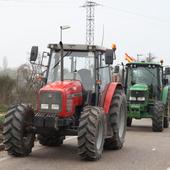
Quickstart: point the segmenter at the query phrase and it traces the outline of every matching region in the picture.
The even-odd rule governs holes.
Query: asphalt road
[[[8,156],[6,152],[0,152],[0,170],[170,170],[170,128],[165,130],[161,133],[156,133],[152,132],[150,120],[143,120],[141,121],[135,121],[132,127],[127,129],[126,140],[123,149],[116,151],[104,151],[102,158],[98,162],[81,161],[77,154],[77,142],[76,138],[71,137],[67,138],[63,146],[57,148],[53,148],[43,147],[38,144],[36,144],[32,153],[29,157],[23,158],[15,158]]]

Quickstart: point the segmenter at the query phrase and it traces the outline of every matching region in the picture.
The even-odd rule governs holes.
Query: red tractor
[[[125,139],[127,112],[126,99],[123,88],[121,84],[112,82],[111,66],[115,55],[115,49],[108,49],[93,45],[83,45],[63,44],[61,42],[58,44],[49,44],[50,53],[46,53],[49,58],[46,74],[44,78],[45,85],[39,90],[37,101],[37,108],[35,112],[30,105],[20,104],[11,107],[8,111],[5,118],[3,134],[4,134],[4,142],[6,149],[10,155],[17,156],[26,156],[30,154],[34,145],[35,136],[36,134],[40,144],[47,146],[61,146],[66,136],[78,136],[78,152],[81,158],[81,159],[92,160],[98,160],[102,154],[103,148],[110,149],[121,149]],[[30,62],[35,63],[38,53],[38,47],[33,46],[31,51]]]

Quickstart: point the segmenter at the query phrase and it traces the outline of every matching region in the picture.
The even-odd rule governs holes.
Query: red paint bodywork
[[[56,91],[61,93],[62,97],[62,110],[59,114],[58,113],[59,117],[64,118],[72,116],[75,112],[76,105],[77,106],[81,106],[83,103],[83,98],[82,94],[83,88],[81,82],[77,80],[73,81],[66,80],[68,81],[59,81],[47,84],[47,85],[40,89],[39,94],[40,94],[44,92],[51,91],[55,92]],[[113,96],[118,86],[122,88],[121,84],[116,82],[112,82],[107,85],[106,86],[102,94],[101,98],[100,107],[103,107],[104,109],[105,114],[108,114],[109,112],[112,99]],[[67,109],[67,100],[71,100],[72,104],[71,111],[68,112]],[[37,104],[37,108],[38,112],[40,110],[40,106],[39,102]],[[39,101],[39,95],[38,96],[38,101]]]
[[[112,82],[108,84],[105,88],[103,92],[101,100],[101,104],[100,104],[104,109],[105,113],[108,114],[109,112],[112,99],[113,96],[118,86],[122,88],[122,85],[120,83],[114,82]]]
[[[71,81],[67,80],[68,81],[59,81],[47,84],[47,85],[40,89],[39,94],[43,93],[45,91],[51,91],[55,92],[56,91],[61,93],[62,97],[62,110],[59,114],[59,117],[63,118],[72,116],[75,112],[75,107],[77,106],[81,106],[83,103],[83,99],[82,94],[83,88],[81,82],[76,80],[75,81]],[[72,110],[68,112],[67,109],[67,100],[71,100],[72,105],[71,109]],[[38,104],[37,107],[38,112],[40,109],[40,104]]]

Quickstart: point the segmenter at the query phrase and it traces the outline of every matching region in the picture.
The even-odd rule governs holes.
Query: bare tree
[[[35,106],[36,102],[36,95],[38,91],[42,86],[42,80],[40,76],[41,74],[35,67],[31,67],[33,66],[28,64],[24,64],[20,66],[17,71],[17,99],[19,103],[23,102],[26,103],[30,103]]]
[[[0,91],[0,104],[4,104],[7,105],[11,103],[13,103],[14,98],[15,94],[16,81],[7,75],[1,75],[0,78],[0,88],[1,86]]]

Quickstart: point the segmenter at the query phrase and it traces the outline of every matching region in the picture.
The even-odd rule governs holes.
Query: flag
[[[130,56],[126,53],[125,54],[125,60],[129,62],[131,62],[135,61],[135,58],[134,58]]]

